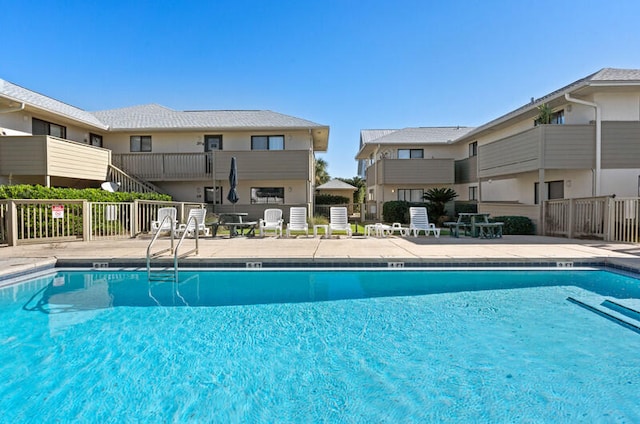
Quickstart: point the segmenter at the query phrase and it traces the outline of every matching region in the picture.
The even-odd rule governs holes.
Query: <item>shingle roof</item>
[[[478,127],[468,133],[467,136],[474,136],[494,126],[514,118],[535,108],[541,105],[559,97],[563,97],[565,93],[571,93],[581,88],[593,85],[613,85],[636,84],[640,83],[640,69],[631,69],[603,68],[603,69],[569,84],[563,87],[537,99],[532,98],[530,102],[512,111]]]
[[[326,190],[330,189],[335,190],[351,190],[353,191],[357,189],[357,187],[355,187],[338,179],[332,179],[326,183],[316,187],[317,191],[322,189]]]
[[[419,127],[415,128],[406,128],[392,132],[376,139],[372,141],[381,144],[418,144],[449,143],[473,130],[473,127]]]
[[[157,104],[151,104],[94,112],[95,116],[109,125],[112,130],[161,129],[229,129],[258,128],[265,129],[272,128],[276,129],[289,128],[322,128],[326,126],[302,119],[266,110],[227,110],[205,111],[176,111]]]
[[[360,146],[370,142],[393,132],[398,131],[397,129],[370,129],[366,130],[361,130],[360,141]]]
[[[20,103],[24,103],[29,106],[48,111],[53,112],[66,117],[102,129],[107,129],[107,126],[104,124],[91,113],[30,90],[24,88],[4,80],[0,79],[0,95]]]

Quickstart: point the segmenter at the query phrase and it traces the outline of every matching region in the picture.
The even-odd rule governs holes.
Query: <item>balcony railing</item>
[[[164,181],[209,180],[213,178],[215,172],[215,179],[224,179],[228,178],[231,157],[236,157],[238,164],[238,178],[246,180],[271,180],[310,179],[310,166],[311,154],[307,151],[295,150],[285,151],[223,151],[196,153],[138,153],[112,154],[113,164],[129,174],[142,179],[154,181]]]
[[[455,175],[453,159],[381,159],[370,166],[367,170],[367,181],[368,185],[379,184],[453,184]]]

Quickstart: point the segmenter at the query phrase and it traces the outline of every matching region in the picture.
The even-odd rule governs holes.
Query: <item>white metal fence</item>
[[[636,243],[640,242],[639,233],[640,216],[639,204],[640,198],[593,197],[589,198],[550,200],[545,202],[544,231],[545,235],[575,238],[600,239],[608,241],[615,241]]]
[[[0,205],[0,243],[11,245],[35,243],[47,243],[59,241],[70,241],[127,238],[151,231],[151,221],[156,220],[158,208],[170,206],[177,208],[178,220],[182,222],[190,209],[205,207],[203,203],[193,203],[137,200],[133,202],[89,202],[85,200],[1,200]]]

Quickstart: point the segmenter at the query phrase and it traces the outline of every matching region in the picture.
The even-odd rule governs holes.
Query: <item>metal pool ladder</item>
[[[154,281],[170,281],[176,283],[179,281],[179,258],[185,257],[193,253],[198,254],[199,240],[199,234],[196,217],[191,216],[186,223],[186,228],[189,228],[190,221],[194,220],[195,248],[183,253],[182,255],[179,255],[179,250],[188,232],[184,231],[174,248],[175,231],[171,230],[171,243],[170,247],[152,253],[152,247],[160,234],[159,230],[153,237],[147,248],[146,259],[147,273],[149,282]],[[171,252],[174,256],[173,269],[167,267],[151,271],[151,259],[158,257],[166,252]],[[161,229],[165,220],[171,220],[170,216],[165,217],[160,225]]]

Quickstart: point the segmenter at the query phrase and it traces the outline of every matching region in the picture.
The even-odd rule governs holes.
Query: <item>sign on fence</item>
[[[52,205],[52,218],[57,219],[59,219],[64,218],[64,205]]]

